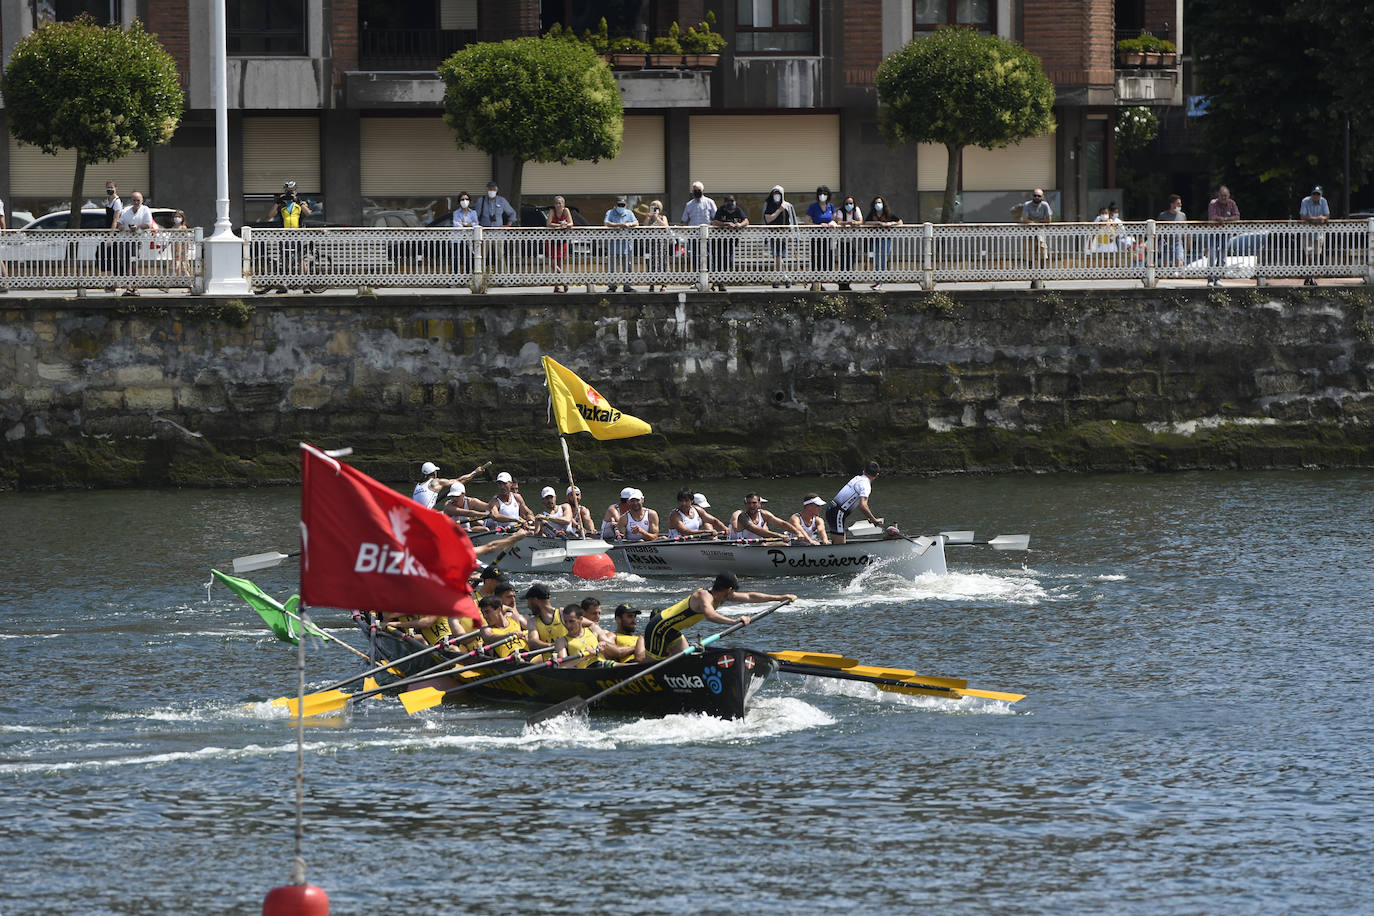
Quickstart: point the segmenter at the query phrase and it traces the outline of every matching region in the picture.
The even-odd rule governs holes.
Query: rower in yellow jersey
[[[649,658],[661,659],[686,650],[689,645],[683,631],[704,619],[719,624],[750,623],[748,615],[733,619],[720,613],[717,608],[728,601],[751,603],[795,601],[797,596],[791,594],[779,595],[739,591],[736,577],[731,572],[722,572],[716,576],[711,588],[699,588],[687,598],[668,608],[652,613],[644,635],[645,650]]]
[[[614,610],[615,630],[608,640],[603,640],[601,650],[604,657],[619,664],[625,664],[645,661],[644,636],[634,633],[639,611],[629,604],[621,604]]]
[[[513,614],[509,614],[499,599],[494,596],[488,596],[481,599],[479,606],[484,618],[484,624],[481,629],[481,636],[484,646],[512,636],[510,641],[490,649],[499,657],[507,657],[514,653],[525,650],[527,646],[525,627]]]
[[[382,615],[386,627],[398,630],[409,630],[430,645],[436,645],[456,634],[455,630],[449,617],[436,615],[427,615],[423,616],[387,613]],[[436,661],[442,661],[443,657],[436,652],[429,656]],[[456,632],[467,632],[467,630],[459,630]],[[458,618],[463,622],[467,618]]]
[[[596,636],[589,627],[583,627],[582,610],[580,604],[569,604],[561,610],[561,618],[565,631],[564,635],[557,637],[555,643],[555,653],[560,662],[560,667],[577,667],[582,668],[606,664],[599,654],[599,644]],[[576,659],[571,656],[582,656]]]

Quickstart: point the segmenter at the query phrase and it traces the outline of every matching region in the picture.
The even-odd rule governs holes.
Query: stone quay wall
[[[353,464],[386,481],[412,480],[424,459],[462,468],[489,458],[519,474],[558,476],[563,460],[548,412],[540,355],[551,355],[593,385],[616,407],[653,424],[653,435],[610,442],[574,436],[577,477],[647,479],[850,473],[868,457],[905,473],[1097,471],[1374,466],[1374,299],[1364,287],[1317,289],[894,292],[878,294],[588,296],[346,295],[256,299],[11,300],[0,312],[0,488],[239,485],[298,481],[297,442],[354,449]]]

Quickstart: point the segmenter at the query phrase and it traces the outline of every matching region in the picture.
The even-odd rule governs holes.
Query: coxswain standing
[[[868,499],[872,492],[873,481],[879,476],[880,470],[877,461],[871,461],[866,464],[862,473],[852,478],[827,505],[825,511],[825,519],[833,544],[845,544],[847,517],[858,511],[875,525],[881,525],[880,521],[870,509]]]
[[[716,576],[711,588],[699,588],[687,598],[668,608],[652,613],[644,634],[645,651],[649,657],[660,659],[686,650],[689,645],[683,631],[704,619],[719,624],[732,624],[738,622],[720,613],[717,608],[729,601],[752,603],[795,601],[797,596],[791,594],[777,595],[749,592],[739,592],[737,579],[732,573],[722,572]],[[750,617],[744,615],[737,620],[747,625],[750,621]]]

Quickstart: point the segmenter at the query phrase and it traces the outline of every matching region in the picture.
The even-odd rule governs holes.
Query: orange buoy
[[[275,887],[269,892],[263,903],[262,916],[329,916],[329,900],[325,891],[317,886],[304,884]]]
[[[616,572],[614,560],[606,554],[602,553],[581,556],[575,559],[572,568],[573,574],[584,579],[599,580],[612,578]]]

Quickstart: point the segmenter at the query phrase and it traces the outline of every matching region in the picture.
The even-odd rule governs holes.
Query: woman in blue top
[[[809,206],[807,212],[813,226],[823,226],[832,228],[836,226],[834,205],[830,201],[830,189],[823,185],[816,189],[816,201]],[[811,243],[811,261],[813,271],[819,273],[833,270],[831,245],[833,241],[829,233],[815,233]],[[818,278],[811,283],[811,290],[818,291],[824,289]]]

